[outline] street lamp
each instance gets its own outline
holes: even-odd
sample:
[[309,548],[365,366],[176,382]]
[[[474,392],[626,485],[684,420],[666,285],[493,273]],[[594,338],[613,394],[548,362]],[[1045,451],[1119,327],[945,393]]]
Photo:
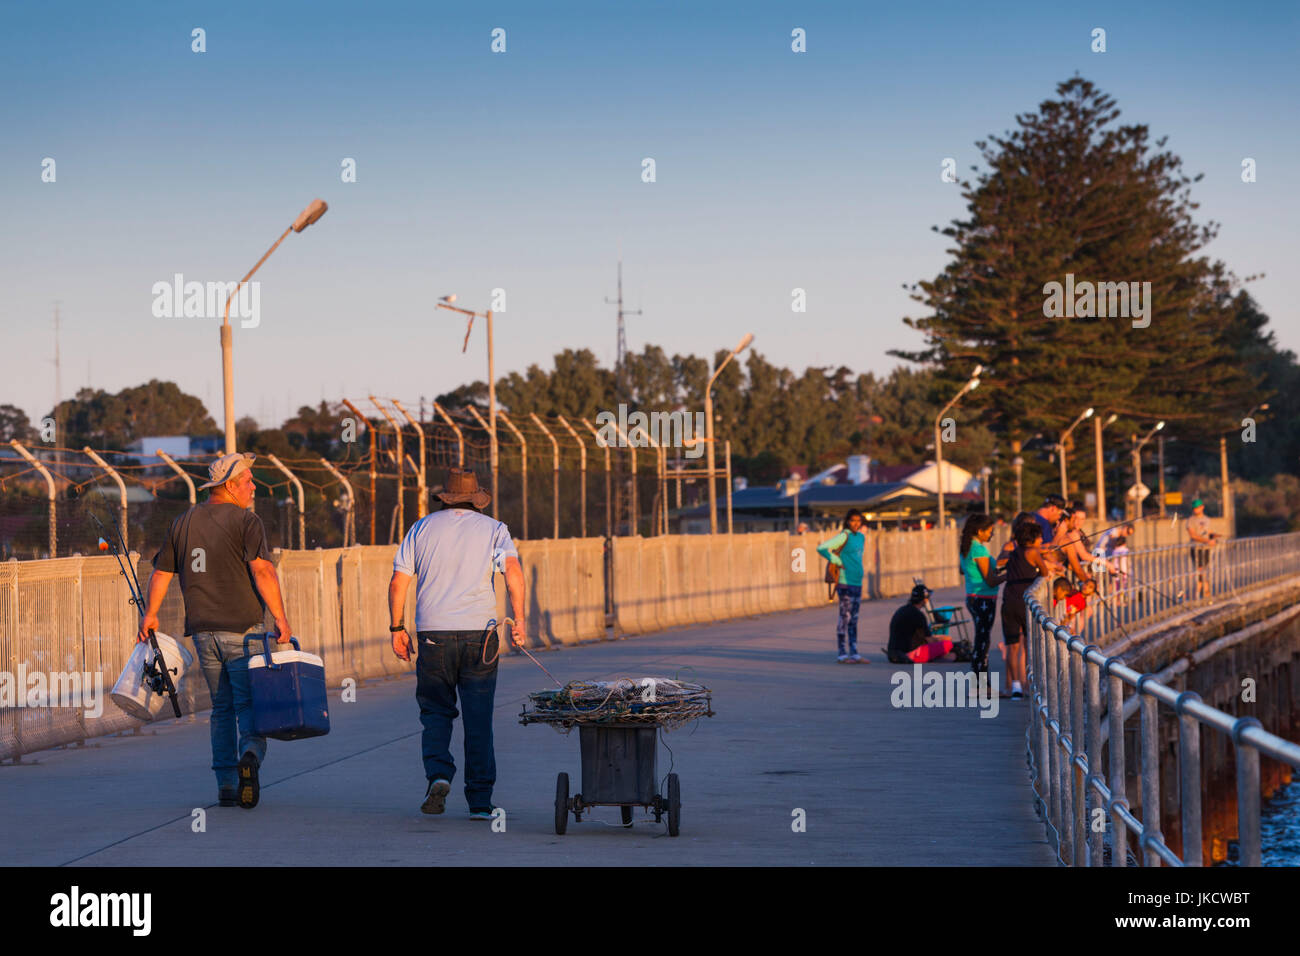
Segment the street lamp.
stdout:
[[1102,439],[1102,431],[1111,424],[1115,422],[1118,417],[1116,413],[1111,413],[1104,422],[1099,418],[1093,418],[1094,430],[1096,486],[1097,508],[1097,519],[1100,524],[1104,524],[1106,516],[1105,505],[1105,492],[1104,463]]
[[[1226,446],[1226,435],[1228,431],[1235,431],[1237,425],[1220,433],[1220,452],[1221,478],[1223,503],[1222,507],[1223,515],[1227,522],[1229,536],[1235,536],[1235,507],[1230,492],[1229,477]],[[1260,403],[1253,407],[1244,418],[1251,418],[1255,412],[1261,410],[1265,411],[1269,410],[1269,403]]]
[[1063,498],[1068,500],[1067,481],[1066,441],[1074,429],[1085,420],[1093,416],[1094,408],[1089,406],[1084,412],[1080,414],[1068,428],[1063,432],[1057,445],[1061,486],[1061,494]]
[[482,315],[486,320],[488,348],[489,427],[490,463],[492,494],[492,517],[498,517],[498,448],[496,422],[497,416],[496,412],[492,310],[488,309],[485,313],[479,313],[453,305],[457,298],[456,294],[449,294],[441,297],[435,306],[469,316],[466,333],[462,348],[462,353],[466,352],[474,318]]
[[1160,420],[1139,442],[1134,434],[1133,439],[1135,443],[1131,452],[1135,478],[1134,487],[1134,518],[1140,518],[1142,506],[1141,501],[1137,494],[1137,488],[1141,483],[1141,464],[1140,455],[1141,449],[1156,433],[1164,428],[1165,422]]
[[220,335],[222,354],[224,409],[225,425],[225,454],[236,452],[236,439],[233,391],[232,331],[229,322],[229,310],[231,301],[245,282],[249,279],[275,250],[291,230],[300,234],[308,226],[320,219],[327,210],[327,205],[322,199],[315,199],[282,234],[251,270],[240,281],[226,301]]
[[940,422],[949,409],[953,407],[962,396],[978,387],[983,369],[983,365],[976,365],[971,378],[951,401],[941,409],[935,421],[935,439],[936,471],[938,490],[938,527],[942,530],[945,525],[945,512],[943,470],[942,447],[940,428]]
[[1015,479],[1015,489],[1016,513],[1019,514],[1023,511],[1022,502],[1022,471],[1024,462],[1022,457],[1017,455],[1012,462]]
[[989,480],[993,470],[989,466],[985,465],[980,470],[981,481],[984,498],[984,512],[987,516],[990,512]]
[[754,337],[752,333],[746,333],[740,342],[718,366],[708,381],[705,392],[706,436],[706,446],[709,498],[710,534],[717,534],[715,455],[713,436],[713,416],[712,387],[719,375],[731,360],[751,344]]

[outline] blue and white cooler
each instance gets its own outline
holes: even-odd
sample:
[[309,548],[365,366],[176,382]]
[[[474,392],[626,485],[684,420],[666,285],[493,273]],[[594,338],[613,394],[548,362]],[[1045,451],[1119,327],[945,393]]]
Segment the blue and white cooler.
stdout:
[[290,638],[293,650],[271,651],[271,634],[264,634],[264,654],[250,656],[248,668],[253,707],[252,734],[283,740],[291,740],[327,734],[330,730],[324,667],[321,658],[301,651],[296,638]]

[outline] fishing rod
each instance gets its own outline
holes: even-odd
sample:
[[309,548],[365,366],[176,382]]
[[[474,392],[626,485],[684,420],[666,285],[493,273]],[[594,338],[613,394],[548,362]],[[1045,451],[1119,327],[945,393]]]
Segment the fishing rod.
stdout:
[[[137,610],[138,617],[143,618],[146,607],[142,590],[119,529],[115,526],[112,534],[116,541],[109,540],[110,533],[91,508],[87,506],[87,513],[102,532],[99,541],[99,550],[110,550],[119,565],[120,574],[124,577],[131,594],[129,601]],[[165,694],[170,700],[175,717],[181,717],[182,713],[172,675],[178,672],[177,668],[168,669],[154,629],[150,628],[147,633],[153,656],[145,661],[142,668],[142,683],[155,694]]]

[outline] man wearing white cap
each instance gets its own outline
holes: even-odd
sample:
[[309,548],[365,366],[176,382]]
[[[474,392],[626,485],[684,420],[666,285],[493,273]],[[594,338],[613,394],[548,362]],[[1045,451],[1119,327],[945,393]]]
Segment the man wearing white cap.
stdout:
[[250,507],[256,491],[250,467],[254,454],[227,454],[209,465],[210,480],[199,488],[212,490],[208,500],[187,510],[170,524],[167,541],[155,556],[138,640],[145,641],[149,630],[158,628],[158,613],[172,578],[179,573],[186,612],[184,633],[192,637],[212,699],[211,726],[212,768],[217,776],[220,806],[256,807],[259,795],[258,770],[267,750],[265,738],[251,734],[252,713],[248,674],[250,647],[261,648],[246,638],[251,632],[260,631],[267,607],[273,613],[280,645],[290,642],[291,630],[285,614],[277,575],[269,550],[263,523]]

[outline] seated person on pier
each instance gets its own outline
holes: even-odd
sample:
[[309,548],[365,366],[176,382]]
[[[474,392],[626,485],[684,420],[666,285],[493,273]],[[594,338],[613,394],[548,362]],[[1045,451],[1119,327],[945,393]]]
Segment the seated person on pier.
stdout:
[[913,590],[908,603],[899,608],[891,618],[889,643],[886,651],[889,662],[897,664],[949,661],[957,660],[953,653],[954,642],[947,638],[933,639],[930,625],[923,607],[931,591],[922,585],[917,585]]

